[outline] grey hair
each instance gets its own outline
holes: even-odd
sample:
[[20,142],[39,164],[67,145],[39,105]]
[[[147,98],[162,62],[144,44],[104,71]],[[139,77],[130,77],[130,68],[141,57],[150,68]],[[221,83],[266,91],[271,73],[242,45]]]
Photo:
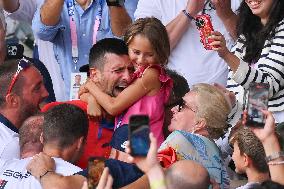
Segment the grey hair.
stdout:
[[217,139],[222,136],[227,129],[228,125],[226,121],[229,114],[231,110],[231,107],[224,95],[220,90],[213,86],[208,84],[202,83],[194,85],[193,86],[191,90],[191,91],[197,94],[197,107],[196,114],[197,120],[199,120],[204,119],[206,123],[208,134],[209,132],[209,137],[213,139]]

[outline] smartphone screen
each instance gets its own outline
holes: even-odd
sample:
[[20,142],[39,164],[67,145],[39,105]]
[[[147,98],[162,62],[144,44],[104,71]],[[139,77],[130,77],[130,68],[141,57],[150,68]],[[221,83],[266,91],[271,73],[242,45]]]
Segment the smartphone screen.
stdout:
[[150,144],[149,133],[150,132],[149,125],[149,117],[146,115],[134,115],[130,117],[129,122],[129,138],[131,151],[131,155],[134,156],[147,156]]
[[99,181],[104,169],[105,165],[104,160],[105,162],[105,158],[103,157],[90,157],[88,161],[88,189],[94,189],[98,185]]
[[260,127],[264,127],[265,119],[264,114],[260,111],[263,110],[267,110],[268,106],[269,86],[269,84],[263,83],[252,83],[249,88],[248,95],[247,111],[248,111],[247,121],[247,125],[249,126]]

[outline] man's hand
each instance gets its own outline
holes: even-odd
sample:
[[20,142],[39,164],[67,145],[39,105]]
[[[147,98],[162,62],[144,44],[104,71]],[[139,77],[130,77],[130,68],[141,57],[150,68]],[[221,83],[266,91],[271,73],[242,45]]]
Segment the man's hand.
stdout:
[[212,2],[216,9],[216,12],[218,16],[221,20],[230,18],[230,17],[235,14],[234,13],[231,8],[231,0],[212,0]]
[[204,6],[205,0],[188,0],[186,7],[186,10],[190,15],[195,16],[201,11],[202,11],[202,10]]
[[55,169],[55,163],[54,159],[53,159],[44,153],[42,152],[34,156],[27,166],[27,170],[35,177],[39,180],[42,175],[47,171],[54,171]]

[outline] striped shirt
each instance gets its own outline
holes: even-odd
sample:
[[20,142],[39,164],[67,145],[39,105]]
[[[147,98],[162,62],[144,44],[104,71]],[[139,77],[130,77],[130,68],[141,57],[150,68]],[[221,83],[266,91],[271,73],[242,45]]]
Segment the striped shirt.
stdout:
[[260,59],[254,64],[250,65],[242,60],[246,52],[243,41],[246,39],[242,35],[237,41],[235,45],[232,50],[236,56],[240,59],[240,64],[235,74],[230,68],[228,77],[227,86],[228,90],[232,91],[236,94],[236,98],[238,102],[234,118],[235,120],[239,119],[242,111],[243,103],[244,89],[247,90],[250,83],[254,82],[263,83],[269,83],[270,87],[269,94],[268,110],[272,112],[283,112],[284,108],[284,19],[279,22],[278,26],[276,27],[275,34],[270,40],[266,40],[263,48],[261,54]]

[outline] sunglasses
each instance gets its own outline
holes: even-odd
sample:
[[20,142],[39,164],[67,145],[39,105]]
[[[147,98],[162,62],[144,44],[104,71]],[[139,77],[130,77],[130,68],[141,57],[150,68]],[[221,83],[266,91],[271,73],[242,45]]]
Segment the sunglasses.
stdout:
[[31,64],[27,59],[23,58],[18,62],[17,72],[16,70],[16,72],[13,76],[12,80],[9,86],[7,91],[6,96],[10,94],[15,84],[15,83],[17,80],[21,71],[26,69],[31,66]]

